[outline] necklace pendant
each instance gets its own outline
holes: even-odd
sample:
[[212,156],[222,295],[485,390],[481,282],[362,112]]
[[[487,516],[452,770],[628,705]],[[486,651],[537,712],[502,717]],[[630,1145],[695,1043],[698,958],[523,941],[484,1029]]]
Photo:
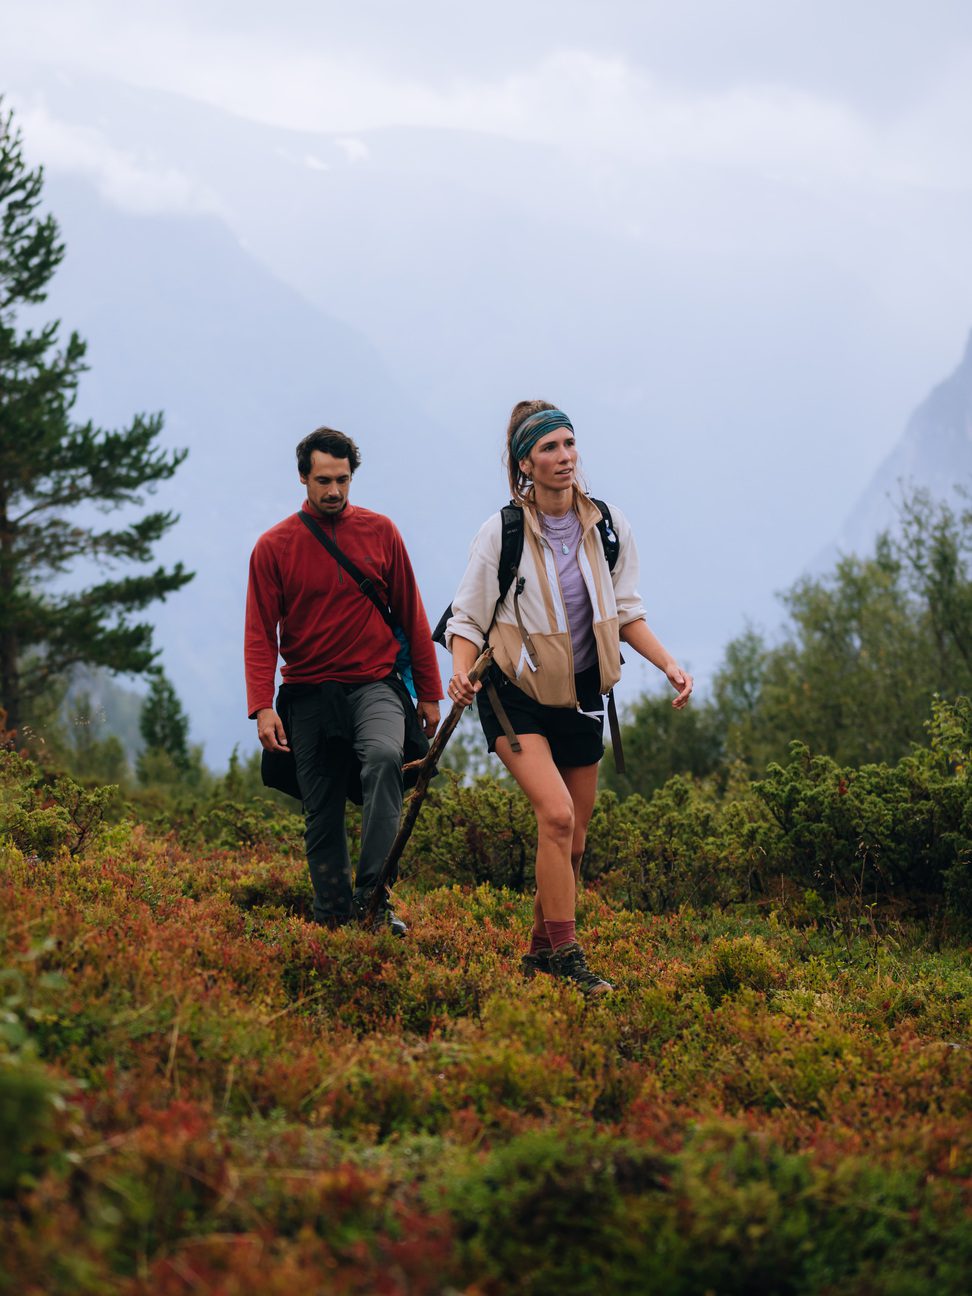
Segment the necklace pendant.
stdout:
[[562,541],[561,544],[562,553],[565,555],[569,555],[570,549],[568,545]]

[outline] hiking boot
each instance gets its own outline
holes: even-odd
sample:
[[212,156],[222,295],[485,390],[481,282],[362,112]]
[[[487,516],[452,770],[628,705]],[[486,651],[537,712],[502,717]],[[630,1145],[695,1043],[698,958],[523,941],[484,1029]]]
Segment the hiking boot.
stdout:
[[583,950],[575,941],[553,951],[549,958],[548,970],[553,976],[570,982],[586,996],[594,996],[608,993],[614,988],[611,984],[588,968]]
[[521,972],[526,978],[531,979],[539,974],[547,974],[551,973],[550,960],[552,952],[549,948],[534,953],[530,952],[522,954],[520,962]]
[[369,920],[368,913],[371,903],[373,892],[369,891],[354,895],[353,903],[354,917],[360,925],[376,932],[385,930],[397,937],[404,937],[409,929],[404,921],[395,914],[387,889],[386,887],[373,920]]

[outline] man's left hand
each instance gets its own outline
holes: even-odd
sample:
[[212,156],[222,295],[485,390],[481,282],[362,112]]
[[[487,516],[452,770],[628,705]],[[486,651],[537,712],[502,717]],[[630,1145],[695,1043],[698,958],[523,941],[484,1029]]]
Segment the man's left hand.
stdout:
[[422,726],[423,732],[427,739],[431,739],[435,733],[440,721],[440,710],[438,701],[418,701],[416,708],[417,714]]

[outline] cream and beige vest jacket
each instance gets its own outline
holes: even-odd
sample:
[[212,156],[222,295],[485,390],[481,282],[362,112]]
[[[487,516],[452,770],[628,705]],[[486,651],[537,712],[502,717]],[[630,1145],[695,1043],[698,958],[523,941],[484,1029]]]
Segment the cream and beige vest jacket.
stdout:
[[[446,627],[445,641],[449,649],[456,634],[480,646],[487,638],[498,667],[526,693],[544,705],[576,708],[572,646],[554,556],[541,532],[535,510],[528,504],[524,509],[524,544],[517,577],[497,609],[499,593],[498,572],[502,533],[501,515],[498,511],[484,523],[472,543],[468,565],[453,601],[453,614]],[[596,525],[602,515],[588,497],[575,488],[574,506],[583,526],[577,561],[591,600],[602,693],[606,693],[620,680],[620,627],[647,616],[638,591],[638,553],[628,521],[612,503],[610,511],[621,549],[613,573],[609,570]],[[519,581],[523,587],[517,598],[520,616],[536,650],[537,666],[534,670],[518,627],[514,602]]]

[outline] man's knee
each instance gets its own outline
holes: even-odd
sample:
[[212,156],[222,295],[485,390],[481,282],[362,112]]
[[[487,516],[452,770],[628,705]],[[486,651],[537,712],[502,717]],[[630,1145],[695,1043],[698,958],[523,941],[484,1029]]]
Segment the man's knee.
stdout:
[[312,768],[305,771],[298,769],[298,783],[301,791],[303,812],[307,823],[316,823],[343,824],[345,798],[343,788],[337,788],[332,780],[322,777],[319,771]]
[[390,743],[370,743],[362,753],[361,768],[363,780],[379,779],[383,780],[393,777],[400,777],[402,762],[402,751],[400,746]]

